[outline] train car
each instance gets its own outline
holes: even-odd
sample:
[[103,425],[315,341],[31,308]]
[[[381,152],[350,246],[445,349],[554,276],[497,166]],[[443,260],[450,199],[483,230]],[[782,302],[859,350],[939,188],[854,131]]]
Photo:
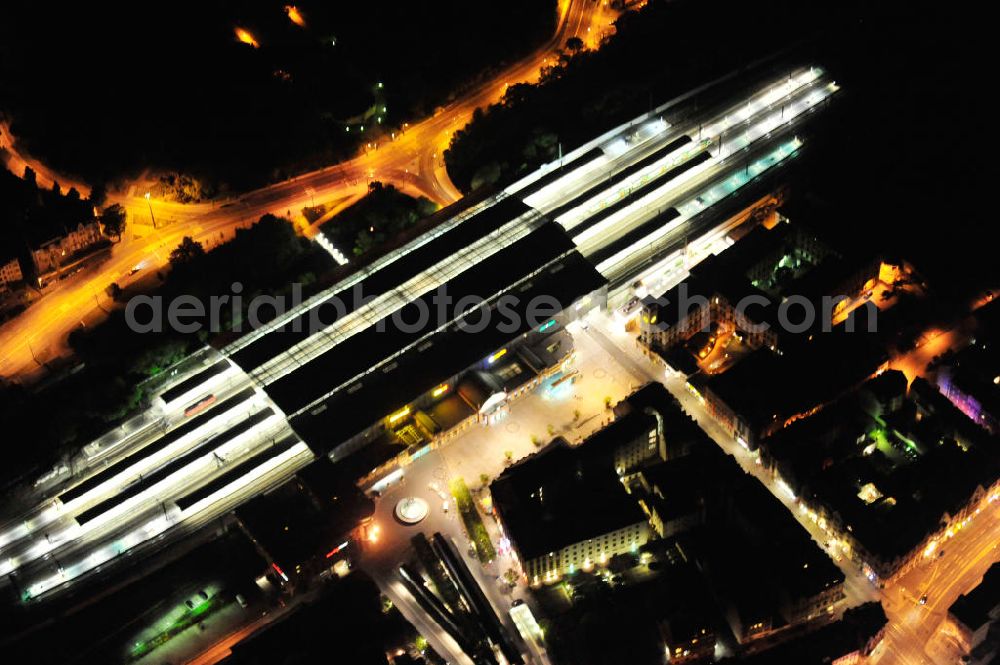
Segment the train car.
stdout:
[[184,417],[189,417],[197,414],[203,411],[216,402],[216,397],[213,393],[208,395],[201,398],[201,399],[187,407],[184,412]]

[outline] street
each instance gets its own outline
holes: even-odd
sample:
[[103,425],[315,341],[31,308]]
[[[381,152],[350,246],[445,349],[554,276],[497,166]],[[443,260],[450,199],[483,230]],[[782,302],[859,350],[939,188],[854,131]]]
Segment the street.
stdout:
[[[121,202],[128,210],[132,226],[137,219],[149,225],[151,205],[156,222],[171,220],[166,226],[150,231],[140,240],[114,245],[109,261],[69,278],[39,302],[0,328],[0,377],[28,379],[37,377],[43,364],[66,355],[66,337],[74,328],[98,321],[112,304],[103,291],[112,281],[126,287],[133,266],[144,266],[138,276],[166,267],[170,251],[187,235],[197,241],[214,243],[231,238],[237,228],[247,227],[266,213],[297,216],[303,207],[358,195],[372,179],[392,184],[408,194],[422,195],[443,206],[461,198],[444,169],[443,154],[453,134],[470,120],[475,109],[497,102],[510,84],[537,81],[541,68],[552,62],[569,37],[578,36],[590,47],[597,47],[600,35],[609,30],[617,13],[604,4],[585,0],[561,0],[557,30],[551,39],[523,60],[500,71],[494,78],[476,85],[434,115],[406,126],[402,132],[348,161],[295,177],[225,201],[189,204],[152,200],[147,202],[144,188],[134,184],[109,196],[109,202]],[[12,156],[8,163],[22,175],[24,164],[31,165],[41,176],[41,184],[54,177],[66,186],[72,181],[48,172],[39,162],[16,152],[14,140],[3,125],[2,141]]]

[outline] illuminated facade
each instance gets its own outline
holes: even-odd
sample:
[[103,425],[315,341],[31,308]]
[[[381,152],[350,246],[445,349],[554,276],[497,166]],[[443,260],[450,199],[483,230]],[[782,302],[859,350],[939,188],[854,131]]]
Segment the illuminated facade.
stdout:
[[569,544],[558,550],[520,562],[522,569],[531,584],[552,582],[580,570],[589,571],[595,566],[605,564],[616,554],[635,553],[639,547],[649,540],[650,528],[644,519],[638,522],[605,534],[579,542]]
[[96,244],[103,239],[98,221],[94,220],[90,222],[78,224],[76,228],[68,231],[63,235],[46,242],[32,252],[32,258],[39,273],[43,273],[58,269],[64,262],[75,254]]
[[611,463],[611,451],[591,439],[579,446],[571,447],[564,439],[558,438],[541,451],[506,469],[490,486],[494,509],[501,530],[529,583],[536,584],[552,582],[581,570],[585,571],[606,563],[617,554],[634,553],[649,540],[651,531],[645,516],[638,503],[627,491]]
[[[997,418],[997,414],[984,406],[983,402],[974,395],[972,390],[965,389],[964,377],[960,374],[956,375],[948,368],[944,368],[938,375],[937,384],[941,393],[969,418],[993,434],[1000,433],[1000,423]],[[987,390],[995,388],[995,384],[988,386]],[[990,391],[996,393],[995,389]]]
[[16,257],[4,263],[0,264],[0,290],[7,288],[10,284],[21,281],[23,277],[19,261]]

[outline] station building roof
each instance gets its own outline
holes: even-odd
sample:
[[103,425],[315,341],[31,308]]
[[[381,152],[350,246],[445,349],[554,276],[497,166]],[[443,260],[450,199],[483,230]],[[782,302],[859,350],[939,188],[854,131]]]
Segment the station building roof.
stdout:
[[[511,309],[519,319],[517,326],[501,328],[492,324],[480,332],[471,332],[462,325],[468,321],[476,322],[479,315],[475,313],[457,323],[453,323],[397,356],[390,363],[368,372],[314,404],[291,419],[292,428],[315,450],[328,450],[337,444],[367,429],[377,422],[404,407],[412,400],[478,363],[485,367],[491,353],[520,339],[528,341],[540,334],[527,320],[526,309],[536,297],[547,296],[565,305],[602,287],[606,282],[581,255],[573,251],[515,288],[519,303]],[[289,395],[296,390],[294,379],[287,383]],[[326,384],[332,388],[338,384],[331,381]],[[391,346],[385,355],[392,355]]]

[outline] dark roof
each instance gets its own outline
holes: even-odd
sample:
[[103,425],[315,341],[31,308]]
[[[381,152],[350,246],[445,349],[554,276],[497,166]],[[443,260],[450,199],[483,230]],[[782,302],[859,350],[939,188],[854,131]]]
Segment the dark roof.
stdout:
[[657,381],[653,381],[645,384],[614,406],[614,412],[619,417],[631,411],[642,411],[648,409],[655,411],[668,420],[680,419],[690,422],[690,417],[686,415],[680,404],[666,388],[663,384]]
[[844,581],[844,575],[785,507],[757,479],[747,479],[733,495],[733,504],[747,528],[757,532],[750,534],[752,539],[759,539],[768,562],[766,568],[773,576],[775,584],[785,591],[794,599],[808,598]]
[[748,280],[747,274],[750,269],[794,240],[790,237],[802,230],[801,226],[784,223],[770,228],[760,225],[755,226],[748,232],[733,246],[716,255],[710,256],[692,268],[692,272],[710,278],[714,276],[727,281],[739,279]]
[[830,256],[816,267],[809,271],[791,284],[788,289],[789,293],[805,296],[811,300],[816,300],[824,296],[831,296],[850,295],[839,292],[848,280],[869,266],[873,267],[879,259],[870,255],[850,255],[846,257],[840,256]]
[[290,480],[266,494],[257,496],[235,510],[236,514],[257,542],[284,569],[289,570],[312,557],[323,554],[338,544],[363,520],[373,514],[375,505],[350,482],[343,482],[343,474],[338,473],[328,458],[321,456]]
[[362,477],[399,455],[407,449],[406,445],[390,431],[386,430],[372,435],[371,439],[361,448],[353,451],[342,457],[337,457],[336,461],[341,471],[345,475],[353,477]]
[[308,493],[304,491],[297,479],[292,479],[267,493],[253,498],[236,509],[235,513],[256,542],[282,569],[290,571],[313,556],[336,544],[332,542],[338,536],[321,530],[322,522],[320,508]]
[[695,309],[694,306],[682,311],[681,305],[700,295],[708,298],[712,293],[712,283],[692,273],[688,278],[671,288],[658,298],[647,297],[642,300],[657,316],[656,325],[666,328],[676,325],[681,319]]
[[[912,460],[902,455],[889,459],[878,449],[866,456],[863,451],[873,440],[870,433],[879,428],[891,440],[897,434],[865,414],[860,403],[849,396],[809,417],[791,424],[764,441],[762,447],[797,493],[807,496],[836,513],[857,539],[868,551],[888,562],[913,550],[930,533],[938,529],[944,514],[955,515],[966,505],[977,486],[988,486],[1000,471],[994,440],[980,430],[978,442],[964,449],[952,442],[950,421],[961,425],[966,419],[938,394],[940,409],[916,421],[916,410],[911,402],[906,403],[891,422],[910,433],[912,424],[917,427],[921,451]],[[884,496],[868,504],[857,494],[866,483],[873,483]]]
[[439,428],[439,431],[445,431],[450,429],[476,413],[457,393],[452,392],[424,410]]
[[205,369],[191,377],[175,385],[161,393],[161,397],[167,404],[182,396],[191,390],[199,386],[210,378],[226,371],[230,366],[229,360],[222,359]]
[[[565,355],[565,349],[574,346],[571,334],[556,325],[545,329],[552,333],[549,337],[541,338],[520,346],[517,350],[517,356],[523,360],[529,368],[537,373],[559,362]],[[493,372],[499,371],[499,365]]]
[[505,526],[505,530],[524,559],[531,559],[598,536],[644,521],[645,517],[637,503],[626,491],[609,463],[586,454],[586,445],[573,449],[563,439],[556,439],[542,451],[505,470],[490,486],[494,505]]
[[616,419],[605,427],[594,433],[586,439],[585,444],[582,448],[581,454],[600,457],[610,463],[617,448],[623,444],[630,442],[641,436],[645,438],[646,433],[657,426],[656,416],[640,411],[634,411]]
[[1000,563],[993,563],[978,586],[968,593],[961,596],[950,606],[949,612],[971,630],[974,631],[990,620],[989,614],[995,610],[1000,604]]
[[[732,271],[724,260],[728,252],[707,257],[693,269],[689,277],[666,292],[658,299],[661,304],[657,309],[657,324],[668,327],[677,324],[683,315],[695,310],[695,306],[699,301],[707,303],[717,296],[724,297],[733,307],[747,297],[763,298],[768,304],[750,306],[743,309],[743,315],[751,323],[766,323],[774,328],[777,324],[777,309],[772,298],[752,284],[742,272]],[[682,312],[682,304],[687,304],[688,308]]]
[[524,317],[526,305],[536,296],[547,295],[566,305],[607,283],[578,253],[573,252],[549,269],[531,278],[530,285],[516,291],[520,302],[513,309],[519,313],[521,325],[518,329],[504,331],[491,326],[481,332],[472,333],[450,326],[395,360],[392,370],[370,372],[346,389],[337,392],[312,409],[292,418],[292,427],[315,450],[326,450],[364,430],[420,395],[486,358],[490,353],[518,339],[540,334],[532,331]]
[[715,446],[692,417],[685,412],[679,403],[660,382],[649,382],[614,407],[614,414],[619,418],[633,411],[644,412],[655,412],[663,419],[663,435],[668,458],[674,456],[688,453],[706,442],[714,448]]
[[[436,320],[439,310],[435,289],[423,294],[415,301],[333,346],[320,355],[267,386],[266,390],[285,413],[292,414],[311,403],[339,385],[363,374],[403,349],[418,342],[440,323]],[[562,228],[555,224],[547,224],[510,246],[494,254],[447,282],[447,294],[453,299],[447,313],[449,320],[454,320],[455,306],[464,297],[492,298],[574,247]],[[430,315],[427,324],[416,329],[413,323],[420,320],[421,314]],[[393,316],[410,324],[404,329],[393,321]],[[469,320],[478,321],[478,314],[473,314]]]
[[[518,347],[516,356],[500,362],[490,370],[490,374],[501,388],[510,393],[537,376],[537,371],[551,367],[554,363],[548,358],[539,365],[535,365],[534,362],[530,365],[524,360],[526,347]],[[554,334],[549,339],[558,339]],[[572,345],[572,337],[569,344]],[[533,362],[537,356],[532,358]]]
[[872,375],[886,358],[886,353],[876,340],[865,334],[852,334],[839,327],[828,333],[817,333],[812,339],[804,338],[786,348],[781,356],[764,349],[758,350],[727,371],[703,380],[712,391],[756,430],[776,419],[780,420],[809,410],[834,399]]
[[102,483],[141,461],[164,449],[186,435],[194,431],[220,414],[251,398],[254,394],[254,388],[247,388],[223,401],[211,404],[208,409],[180,423],[177,427],[147,446],[130,451],[126,456],[111,464],[61,494],[60,499],[64,504],[82,496]]
[[175,501],[176,505],[183,510],[210,496],[245,475],[253,469],[262,465],[293,447],[299,441],[293,436],[289,436],[276,442],[257,454],[240,462],[236,466],[227,467],[225,472],[208,483],[197,488],[179,497]]
[[[691,141],[690,136],[682,135],[644,158],[619,171],[607,179],[602,179],[597,183],[580,193],[564,204],[550,211],[547,216],[553,220],[571,209],[580,205],[598,193],[603,191],[616,182],[620,182],[642,169]],[[532,186],[532,191],[524,190],[518,192],[517,196],[524,198],[541,187]],[[585,163],[584,158],[573,161],[574,168]]]
[[493,379],[490,374],[482,370],[474,369],[464,374],[456,386],[456,392],[465,402],[478,411],[493,394],[500,391],[500,387]]
[[523,199],[538,191],[567,174],[605,154],[601,148],[595,147],[571,161],[565,164],[561,163],[558,167],[554,168],[533,182],[517,192],[516,196]]
[[896,398],[905,396],[907,391],[908,381],[905,374],[898,370],[888,370],[864,383],[863,389],[871,393],[879,403],[883,405]]
[[870,602],[855,608],[846,610],[842,619],[782,643],[775,647],[740,658],[720,661],[721,665],[786,665],[790,663],[797,665],[826,665],[845,655],[865,648],[870,640],[878,634],[888,622],[880,603]]
[[700,510],[703,505],[703,493],[705,489],[705,477],[702,473],[703,469],[702,461],[693,455],[687,455],[644,468],[640,473],[646,481],[657,494],[653,500],[657,506],[657,511],[662,519],[671,519],[691,514]]
[[674,370],[686,376],[690,376],[700,371],[697,360],[693,353],[684,345],[677,344],[664,351],[660,351],[659,353],[663,360]]
[[[459,251],[475,241],[530,210],[524,203],[514,197],[507,197],[473,215],[447,231],[416,248],[368,276],[360,284],[365,297],[376,297],[397,286],[424,270]],[[336,303],[341,303],[347,308],[340,314],[352,312],[356,300],[352,294],[352,288],[336,292],[319,305],[316,313],[303,313],[278,330],[268,333],[232,355],[233,361],[248,371],[307,338],[310,330],[310,317],[315,317],[329,326],[338,316]]]

